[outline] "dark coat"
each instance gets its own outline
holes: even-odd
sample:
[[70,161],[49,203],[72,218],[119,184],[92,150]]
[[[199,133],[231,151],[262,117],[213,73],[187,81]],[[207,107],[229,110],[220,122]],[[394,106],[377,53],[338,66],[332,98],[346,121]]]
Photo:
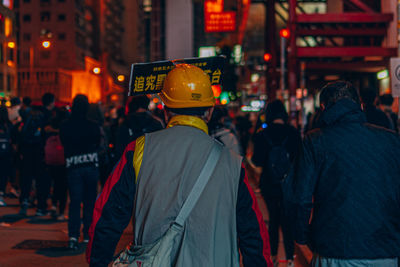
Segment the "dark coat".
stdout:
[[[284,184],[286,195],[287,205],[291,205],[291,214],[295,216],[295,223],[296,241],[301,244],[308,244],[313,251],[324,257],[347,259],[361,259],[392,258],[400,256],[400,137],[395,133],[386,129],[367,124],[365,116],[358,105],[349,100],[342,100],[325,110],[321,117],[322,127],[307,134],[292,173],[288,177]],[[309,223],[312,208],[313,212],[311,223]]]

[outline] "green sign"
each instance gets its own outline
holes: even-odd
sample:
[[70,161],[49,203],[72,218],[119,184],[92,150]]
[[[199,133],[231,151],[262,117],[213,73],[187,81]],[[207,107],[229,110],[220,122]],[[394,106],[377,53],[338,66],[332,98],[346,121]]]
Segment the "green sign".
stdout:
[[176,67],[174,66],[181,63],[191,64],[200,68],[210,76],[210,80],[212,85],[221,84],[222,82],[222,76],[225,59],[222,55],[217,57],[192,58],[168,61],[163,61],[148,63],[142,63],[132,64],[129,87],[129,96],[147,94],[153,94],[158,93],[162,90],[164,81],[169,71]]

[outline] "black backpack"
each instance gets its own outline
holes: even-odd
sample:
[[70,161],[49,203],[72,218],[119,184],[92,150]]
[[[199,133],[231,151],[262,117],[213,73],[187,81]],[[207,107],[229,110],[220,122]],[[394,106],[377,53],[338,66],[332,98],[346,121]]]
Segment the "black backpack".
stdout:
[[266,166],[267,170],[268,180],[274,184],[278,184],[282,182],[286,177],[291,165],[290,155],[286,148],[286,144],[288,140],[288,137],[285,138],[282,143],[278,144],[274,144],[270,139],[271,138],[266,137],[267,142],[271,147],[267,156],[267,162]]
[[42,140],[43,115],[39,112],[31,112],[31,113],[23,124],[22,127],[20,134],[21,140],[22,143],[27,144],[39,144]]
[[11,146],[10,129],[7,128],[9,127],[4,126],[0,126],[0,157],[2,157],[9,156],[9,155],[11,151]]

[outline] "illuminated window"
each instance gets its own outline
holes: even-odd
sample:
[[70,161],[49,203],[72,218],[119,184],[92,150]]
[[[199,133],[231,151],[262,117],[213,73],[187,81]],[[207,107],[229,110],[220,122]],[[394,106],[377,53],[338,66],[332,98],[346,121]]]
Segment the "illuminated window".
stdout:
[[44,22],[49,22],[51,17],[51,16],[50,12],[41,12],[40,15],[41,21]]
[[30,14],[27,14],[23,15],[23,21],[26,22],[30,22],[31,20],[31,15]]
[[12,22],[10,18],[6,17],[5,20],[5,33],[6,37],[10,36],[12,33]]

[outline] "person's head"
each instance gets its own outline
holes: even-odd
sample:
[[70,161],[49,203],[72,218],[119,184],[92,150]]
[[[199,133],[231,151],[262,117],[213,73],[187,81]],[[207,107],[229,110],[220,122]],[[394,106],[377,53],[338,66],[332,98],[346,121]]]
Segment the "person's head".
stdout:
[[341,100],[346,99],[353,101],[355,103],[360,105],[360,100],[358,92],[354,86],[350,82],[344,81],[338,81],[332,82],[324,86],[321,90],[320,96],[320,100],[321,108],[324,109],[327,107],[332,105]]
[[23,101],[23,105],[26,107],[29,107],[30,106],[32,101],[30,97],[24,97],[22,103]]
[[390,94],[384,94],[379,97],[379,99],[380,105],[388,107],[392,107],[392,105],[394,101],[394,99],[392,95]]
[[215,101],[209,76],[201,69],[192,65],[184,64],[177,64],[174,69],[169,72],[164,82],[163,90],[160,94],[160,97],[165,105],[166,117],[166,122],[173,114],[196,116],[208,121],[210,119]]
[[71,111],[71,116],[81,118],[86,118],[89,108],[89,102],[87,96],[82,94],[77,94],[73,100]]
[[376,104],[375,103],[375,101],[377,97],[377,93],[375,89],[371,88],[367,88],[365,89],[360,91],[360,96],[363,103],[363,104],[368,106]]
[[208,124],[210,128],[215,128],[222,127],[223,125],[223,119],[227,117],[228,115],[228,113],[225,107],[221,106],[215,106],[210,120]]
[[142,96],[136,96],[132,97],[132,98],[128,105],[128,113],[131,114],[140,111],[147,111],[150,101],[148,97],[144,95],[140,95]]
[[54,94],[50,93],[45,93],[42,97],[42,105],[46,108],[50,110],[54,108],[55,104],[55,98]]
[[7,108],[4,106],[0,106],[0,125],[3,125],[9,123],[9,119],[8,112]]
[[287,123],[288,119],[288,114],[284,105],[280,100],[275,100],[273,101],[267,105],[265,114],[266,118],[266,123],[269,124],[275,121],[280,120],[284,123]]
[[13,97],[10,101],[12,107],[19,106],[21,103],[20,98],[18,97]]

